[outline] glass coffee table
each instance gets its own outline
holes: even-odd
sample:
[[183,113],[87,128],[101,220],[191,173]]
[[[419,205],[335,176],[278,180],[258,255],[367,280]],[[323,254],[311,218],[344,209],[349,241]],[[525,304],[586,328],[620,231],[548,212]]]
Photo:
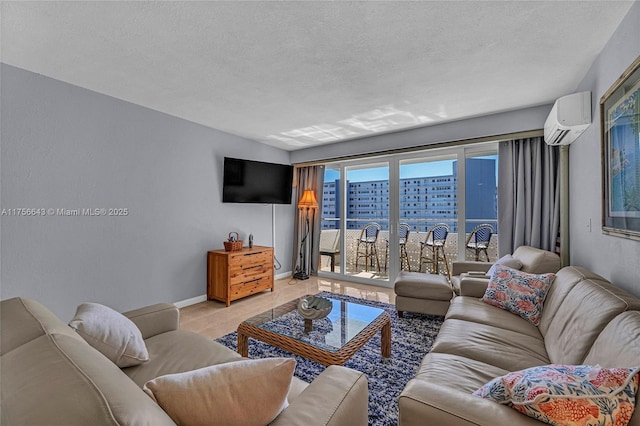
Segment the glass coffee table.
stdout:
[[371,339],[376,333],[381,332],[381,355],[386,358],[391,357],[391,324],[389,315],[382,309],[326,297],[333,305],[331,312],[324,318],[305,323],[305,319],[300,315],[297,309],[298,299],[292,301],[243,321],[238,327],[238,351],[243,357],[248,357],[248,343],[250,337],[325,365],[342,365]]

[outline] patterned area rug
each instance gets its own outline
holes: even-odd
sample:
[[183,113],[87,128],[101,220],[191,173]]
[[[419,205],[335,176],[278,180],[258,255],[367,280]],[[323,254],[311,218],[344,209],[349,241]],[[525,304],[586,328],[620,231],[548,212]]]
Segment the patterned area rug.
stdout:
[[[423,358],[430,350],[444,317],[406,313],[404,318],[398,318],[394,305],[380,302],[370,301],[328,292],[322,292],[318,295],[381,308],[390,315],[392,324],[392,356],[390,360],[384,360],[381,355],[379,333],[375,336],[345,364],[345,366],[365,373],[369,383],[369,425],[396,425],[398,421],[398,398],[407,382],[415,375]],[[309,383],[322,372],[325,367],[317,363],[250,338],[249,343],[249,358],[284,357],[294,357],[297,362],[295,376]],[[233,350],[237,350],[237,333],[233,332],[216,340]]]

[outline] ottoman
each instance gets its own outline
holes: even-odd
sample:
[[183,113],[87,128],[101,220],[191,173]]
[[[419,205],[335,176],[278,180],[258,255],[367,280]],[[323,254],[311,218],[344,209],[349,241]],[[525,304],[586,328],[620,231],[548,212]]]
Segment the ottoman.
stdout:
[[394,285],[394,290],[396,294],[396,307],[399,317],[403,317],[404,311],[428,314],[441,316],[445,315],[449,307],[451,299],[454,297],[454,292],[446,277],[442,275],[428,274],[417,272],[408,272],[402,271],[395,280]]

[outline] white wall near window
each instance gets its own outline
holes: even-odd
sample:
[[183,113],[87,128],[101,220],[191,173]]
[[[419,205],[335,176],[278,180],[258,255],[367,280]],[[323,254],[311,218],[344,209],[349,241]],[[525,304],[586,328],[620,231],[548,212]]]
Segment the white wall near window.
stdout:
[[640,241],[605,235],[601,231],[602,218],[601,169],[600,115],[599,104],[600,98],[628,67],[640,54],[640,2],[635,2],[618,28],[576,88],[575,92],[592,91],[592,109],[593,123],[570,147],[569,185],[570,201],[569,221],[570,225],[570,263],[588,268],[610,280],[616,285],[640,297],[640,261]]

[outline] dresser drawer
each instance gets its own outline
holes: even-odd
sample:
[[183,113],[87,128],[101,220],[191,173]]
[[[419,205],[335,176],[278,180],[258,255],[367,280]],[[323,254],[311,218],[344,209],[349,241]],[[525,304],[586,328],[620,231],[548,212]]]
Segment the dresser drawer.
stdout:
[[269,269],[262,266],[257,266],[255,267],[246,269],[239,271],[236,273],[231,272],[229,275],[229,279],[228,281],[230,286],[243,283],[254,280],[258,278],[267,277],[272,275],[271,271]]
[[233,300],[254,294],[271,288],[272,286],[272,281],[269,277],[265,276],[263,277],[259,277],[253,280],[241,283],[235,284],[230,287],[230,298]]
[[266,251],[262,252],[248,253],[244,254],[244,253],[235,254],[229,258],[229,267],[233,270],[238,269],[242,269],[254,267],[258,265],[262,265],[269,264],[272,260],[272,251]]

